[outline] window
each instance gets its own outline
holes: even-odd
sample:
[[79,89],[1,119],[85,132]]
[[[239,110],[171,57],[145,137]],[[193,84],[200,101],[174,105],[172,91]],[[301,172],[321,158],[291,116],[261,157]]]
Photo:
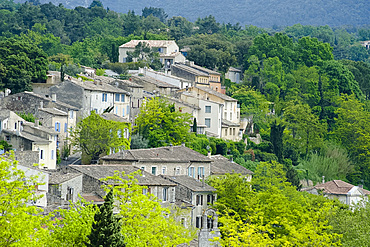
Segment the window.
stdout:
[[194,167],[189,167],[188,170],[188,176],[193,177],[195,176],[194,171]]
[[186,224],[185,226],[186,222],[185,218],[182,217],[180,221],[182,226],[184,226],[185,228]]
[[15,123],[15,131],[17,128],[17,123]]
[[230,112],[230,122],[232,119],[232,112]]
[[119,107],[115,106],[115,114],[118,115],[118,108]]
[[207,128],[210,128],[211,124],[211,119],[209,118],[205,118],[205,124]]
[[140,167],[141,171],[145,171],[145,167],[143,166]]
[[11,139],[11,137],[10,136],[6,136],[6,141],[10,141]]
[[203,195],[196,195],[196,205],[198,206],[199,205],[203,205]]
[[115,94],[115,101],[119,101],[120,99],[120,94]]
[[168,201],[168,188],[163,188],[163,202]]
[[54,157],[54,150],[51,150],[51,158],[53,161]]
[[43,160],[44,158],[44,150],[40,150],[40,159]]
[[196,228],[202,228],[203,220],[202,216],[197,216],[196,219]]
[[225,129],[225,136],[227,136],[227,129]]
[[235,128],[233,128],[233,134],[235,137]]
[[125,116],[125,109],[123,107],[122,112],[122,116]]
[[225,111],[224,115],[224,119],[227,119],[227,113]]
[[57,122],[55,124],[55,131],[60,132],[60,124],[61,123]]
[[180,175],[180,167],[176,167],[175,175]]
[[122,136],[122,131],[120,130],[118,130],[117,133],[118,138],[121,138]]
[[154,175],[156,175],[156,171],[157,167],[152,167],[151,169],[152,169],[151,173]]
[[205,106],[205,113],[211,113],[211,106]]
[[121,94],[121,102],[125,102],[125,95],[123,94]]
[[204,174],[204,167],[198,167],[198,179],[199,179],[203,178]]
[[107,102],[107,95],[108,94],[104,93],[102,95],[102,102]]
[[213,195],[208,194],[207,197],[207,204],[213,204]]
[[151,189],[150,188],[146,188],[144,189],[143,190],[143,195],[146,195],[151,193]]
[[162,174],[165,175],[166,173],[166,167],[162,167]]
[[67,132],[68,131],[68,127],[67,123],[65,123],[64,128],[64,132]]
[[69,111],[69,115],[70,119],[73,119],[74,115],[74,112],[73,111]]

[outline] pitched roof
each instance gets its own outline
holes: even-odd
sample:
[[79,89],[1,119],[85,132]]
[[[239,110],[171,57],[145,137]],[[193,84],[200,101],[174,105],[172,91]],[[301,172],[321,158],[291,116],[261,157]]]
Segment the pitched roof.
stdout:
[[50,143],[50,141],[46,139],[41,138],[37,136],[30,134],[26,132],[20,132],[19,135],[17,135],[17,132],[8,130],[7,129],[3,129],[2,131],[9,134],[16,135],[23,138],[32,142],[34,142],[42,144],[46,144]]
[[191,67],[204,72],[210,74],[216,75],[220,75],[222,74],[218,72],[207,68],[202,67],[198,65],[193,64],[192,66],[191,64]]
[[0,120],[2,120],[6,119],[10,117],[10,110],[3,108],[4,109],[0,109]]
[[[30,128],[39,130],[46,133],[53,135],[56,135],[60,132],[54,131],[56,130],[52,127],[48,127],[40,125],[35,126],[35,123],[29,122],[25,122],[27,121],[23,122],[23,125],[26,126],[30,127]],[[25,132],[20,132],[23,133]]]
[[[19,96],[17,95],[26,94],[35,97],[45,100],[50,101],[52,101],[52,98],[48,97],[45,97],[41,95],[32,92],[26,91],[25,92],[16,94],[8,95],[11,96]],[[63,102],[57,100],[57,101],[54,102],[55,104],[60,106],[66,108],[76,111],[80,110],[79,109],[73,106]]]
[[173,176],[159,175],[162,177],[169,180],[170,181],[183,186],[195,192],[212,192],[217,190],[211,186],[207,185],[207,184],[195,179],[191,177],[186,175]]
[[201,70],[196,69],[184,64],[178,63],[174,64],[172,64],[171,67],[180,69],[197,76],[207,76],[205,77],[209,76],[208,73],[200,71]]
[[113,113],[104,113],[100,115],[103,119],[117,122],[129,122],[128,119],[121,117]]
[[233,67],[230,67],[228,71],[235,72],[241,72],[241,70]]
[[146,75],[140,76],[133,75],[132,78],[156,85],[157,86],[161,88],[172,88],[179,89],[179,87],[168,83],[160,80],[158,80],[152,77]]
[[232,126],[237,127],[241,125],[239,123],[235,123],[225,119],[222,119],[222,127],[228,127]]
[[70,80],[69,81],[87,90],[93,91],[97,91],[115,93],[120,93],[128,95],[130,95],[130,93],[124,90],[113,86],[107,83],[105,83],[101,81],[100,82],[96,81],[80,81],[73,78]]
[[[131,165],[70,165],[69,167],[74,170],[93,178],[100,180],[105,178],[109,176],[113,176],[116,171],[120,172],[125,172],[125,174],[129,174],[137,171],[141,169]],[[134,176],[138,181],[138,185],[148,186],[146,185],[167,186],[176,186],[173,183],[158,176],[155,176],[147,172],[142,171],[143,176]],[[127,176],[122,178],[127,179]],[[107,182],[110,184],[112,182]]]
[[103,203],[104,201],[104,199],[98,195],[94,193],[84,193],[80,195],[88,202],[99,202]]
[[37,110],[42,111],[43,111],[53,115],[62,116],[68,116],[68,113],[65,112],[57,109],[55,108],[40,108]]
[[49,184],[60,184],[77,177],[80,176],[82,176],[82,174],[78,173],[66,173],[59,171],[55,172],[49,172]]
[[[356,187],[353,185],[348,183],[341,180],[331,180],[333,181],[329,181],[323,184],[316,185],[314,188],[321,190],[323,190],[324,193],[330,194],[345,195],[354,187]],[[359,188],[359,189],[363,194],[368,195],[370,194],[370,191],[366,190],[362,188]]]
[[211,175],[224,175],[228,173],[230,174],[235,173],[239,173],[243,175],[249,175],[253,174],[253,172],[238,164],[230,161],[230,160],[225,157],[221,155],[214,155],[210,157],[213,161],[211,164]]
[[218,97],[224,100],[229,101],[237,101],[237,100],[231,97],[224,94],[223,94],[211,89],[212,88],[204,87],[194,87],[200,90],[202,90],[208,93]]
[[171,146],[146,149],[137,149],[120,151],[120,152],[102,157],[101,160],[124,160],[135,161],[158,162],[179,162],[183,163],[192,162],[211,162],[212,160],[206,156],[195,151],[187,147],[179,145],[181,146],[177,146],[169,147]]
[[167,47],[173,44],[174,42],[176,45],[176,42],[172,40],[132,40],[120,46],[120,48],[134,48],[141,42],[147,43],[150,47]]

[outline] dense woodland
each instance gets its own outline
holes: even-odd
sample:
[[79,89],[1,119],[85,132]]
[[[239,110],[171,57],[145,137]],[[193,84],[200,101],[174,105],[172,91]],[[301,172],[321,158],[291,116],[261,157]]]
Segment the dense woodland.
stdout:
[[[191,21],[195,21],[198,17],[202,18],[209,15],[217,16],[219,22],[241,23],[244,27],[245,24],[263,27],[269,27],[290,26],[299,23],[306,25],[328,25],[332,26],[349,25],[369,25],[368,16],[369,8],[367,0],[326,1],[316,0],[285,0],[279,1],[261,0],[257,1],[249,0],[229,0],[225,1],[221,0],[208,1],[196,0],[189,0],[185,3],[180,0],[163,0],[159,1],[135,0],[126,0],[123,5],[122,2],[117,0],[102,0],[103,5],[108,8],[117,12],[126,13],[130,10],[134,10],[137,13],[141,13],[142,9],[150,6],[164,9],[169,16],[182,16]],[[68,8],[74,8],[78,6],[88,7],[92,1],[82,0],[30,0],[29,2],[46,4],[50,2],[56,5],[62,4]],[[24,0],[15,0],[15,2],[27,2]]]

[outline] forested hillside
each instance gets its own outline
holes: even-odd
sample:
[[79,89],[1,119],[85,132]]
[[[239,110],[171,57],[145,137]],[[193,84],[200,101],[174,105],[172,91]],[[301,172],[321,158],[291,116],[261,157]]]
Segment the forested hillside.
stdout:
[[[223,1],[219,0],[212,1],[192,0],[185,1],[177,0],[156,0],[152,1],[142,0],[137,1],[129,0],[123,2],[116,0],[102,0],[103,5],[118,12],[125,13],[132,9],[139,14],[142,8],[147,7],[155,7],[162,8],[171,16],[182,16],[191,21],[195,21],[198,17],[202,18],[209,15],[217,16],[218,21],[226,23],[241,23],[242,25],[249,24],[265,27],[280,26],[287,26],[299,23],[306,25],[328,25],[332,26],[349,25],[360,25],[369,24],[369,14],[370,8],[367,0],[357,0],[347,1],[343,0],[337,1],[332,0],[328,1],[312,0],[289,0],[279,1],[263,0],[259,1],[247,0],[244,1],[234,0]],[[71,1],[67,0],[40,0],[41,4],[51,2],[56,5],[62,4],[68,8],[73,8],[79,6],[88,7],[92,1],[82,0],[75,0]]]

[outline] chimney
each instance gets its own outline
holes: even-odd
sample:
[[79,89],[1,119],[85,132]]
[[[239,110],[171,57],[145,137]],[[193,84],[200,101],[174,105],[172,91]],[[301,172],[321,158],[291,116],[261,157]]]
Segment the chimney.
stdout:
[[230,158],[230,162],[234,163],[232,155]]
[[170,152],[173,152],[173,145],[174,144],[170,143],[169,148]]
[[208,157],[210,158],[211,156],[211,152],[209,150],[207,156]]
[[185,65],[190,66],[190,61],[189,60],[185,60]]
[[9,95],[11,92],[11,90],[7,88],[5,90],[5,97]]
[[191,67],[194,66],[194,61],[191,61],[189,62]]
[[358,187],[362,189],[363,189],[363,184],[359,184]]
[[43,108],[43,101],[40,101],[40,108]]
[[54,102],[56,102],[56,93],[52,93],[51,95],[53,103]]
[[185,147],[185,143],[183,141],[181,144],[182,147]]
[[326,183],[325,182],[325,176],[322,176],[322,184]]
[[39,119],[35,119],[35,121],[34,126],[37,127],[39,126]]

